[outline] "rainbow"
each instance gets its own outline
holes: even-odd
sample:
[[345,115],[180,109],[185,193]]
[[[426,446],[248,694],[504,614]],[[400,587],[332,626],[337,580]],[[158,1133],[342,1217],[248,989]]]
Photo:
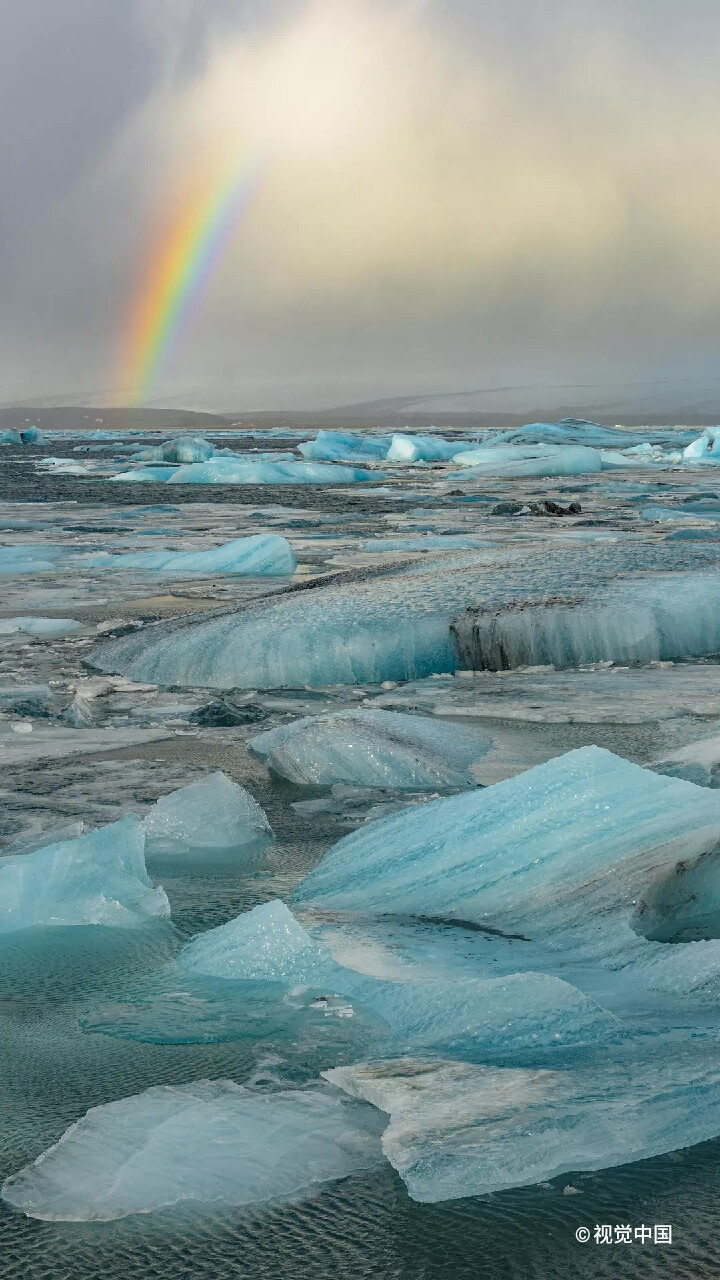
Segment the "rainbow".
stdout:
[[241,164],[215,166],[196,178],[168,217],[145,266],[140,285],[133,298],[128,322],[124,326],[121,382],[124,396],[129,392],[132,403],[141,404],[146,400],[150,389],[180,343],[226,249],[255,189],[258,171],[258,165],[244,160]]

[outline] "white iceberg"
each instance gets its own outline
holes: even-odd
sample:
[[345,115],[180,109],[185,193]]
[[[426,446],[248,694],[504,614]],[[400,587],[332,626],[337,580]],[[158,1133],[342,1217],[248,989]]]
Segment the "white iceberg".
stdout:
[[714,1136],[720,1128],[720,1095],[716,1081],[716,1041],[688,1052],[684,1044],[655,1044],[642,1058],[603,1054],[598,1062],[562,1070],[528,1070],[413,1057],[367,1062],[325,1071],[321,1074],[352,1097],[367,1100],[391,1116],[383,1137],[383,1151],[406,1183],[413,1200],[435,1202],[539,1183],[570,1171],[606,1168],[662,1154]]
[[394,434],[389,448],[386,455],[388,461],[412,463],[418,461],[445,461],[453,458],[467,447],[462,442],[445,440],[440,437],[428,437],[399,434]]
[[328,786],[344,783],[365,787],[407,790],[466,788],[475,784],[469,767],[488,752],[492,744],[489,738],[472,730],[443,724],[428,718],[384,711],[358,709],[305,718],[278,727],[251,739],[247,745],[252,752],[265,760],[269,768],[295,784]]
[[294,1201],[311,1195],[328,1182],[381,1166],[382,1158],[374,1115],[321,1088],[259,1093],[227,1080],[202,1080],[190,1084],[156,1086],[143,1093],[93,1108],[34,1162],[6,1180],[1,1193],[6,1203],[32,1217],[52,1221],[105,1221],[189,1202],[238,1206]]

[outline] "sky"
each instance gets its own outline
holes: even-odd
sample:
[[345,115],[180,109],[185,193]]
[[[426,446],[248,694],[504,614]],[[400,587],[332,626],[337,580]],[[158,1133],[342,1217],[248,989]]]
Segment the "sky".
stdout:
[[[713,0],[360,0],[22,0],[0,0],[0,403],[138,403],[236,410],[306,408],[489,387],[539,388],[565,384],[654,387],[667,383],[720,390],[720,97],[717,86],[720,18]],[[177,313],[163,346],[146,312],[158,261],[180,229],[189,202],[216,207],[230,175],[236,193],[219,246]]]

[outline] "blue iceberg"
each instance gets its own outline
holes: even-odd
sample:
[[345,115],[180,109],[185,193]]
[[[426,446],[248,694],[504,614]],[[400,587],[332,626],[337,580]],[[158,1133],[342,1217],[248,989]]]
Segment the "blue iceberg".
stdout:
[[82,558],[81,564],[109,568],[132,568],[176,575],[188,573],[217,574],[234,574],[246,576],[291,576],[298,565],[291,547],[284,537],[274,534],[258,534],[237,539],[215,548],[192,552],[176,552],[172,551],[144,552],[111,555],[106,553]]
[[265,761],[272,770],[295,784],[327,786],[342,783],[365,787],[409,790],[466,788],[475,784],[469,767],[490,749],[492,740],[474,730],[439,723],[434,719],[384,711],[359,709],[300,719],[257,736],[248,742],[249,749]]
[[236,853],[260,841],[272,839],[272,831],[263,810],[246,790],[218,771],[160,798],[151,808],[144,819],[147,856],[201,854]]
[[314,439],[303,442],[298,445],[298,452],[306,459],[316,461],[353,461],[364,462],[380,460],[386,457],[391,440],[386,436],[366,436],[356,433],[319,430]]
[[418,461],[445,461],[453,458],[466,449],[467,445],[459,441],[448,441],[438,437],[428,437],[399,434],[394,434],[389,448],[386,455],[388,461],[411,463]]
[[541,444],[535,445],[520,445],[500,444],[482,446],[468,451],[455,453],[453,461],[464,468],[468,468],[467,472],[450,473],[449,479],[471,479],[485,475],[496,475],[516,477],[544,477],[587,474],[602,471],[601,454],[595,449],[581,446]]
[[254,461],[249,457],[238,456],[232,457],[215,457],[207,462],[179,467],[168,480],[171,484],[341,484],[380,480],[384,478],[380,472],[322,462],[298,461]]
[[130,817],[75,839],[44,846],[29,854],[0,858],[0,935],[25,929],[93,925],[117,927],[135,926],[169,914],[169,905],[164,890],[153,885],[147,874],[144,858],[144,835],[140,821]]

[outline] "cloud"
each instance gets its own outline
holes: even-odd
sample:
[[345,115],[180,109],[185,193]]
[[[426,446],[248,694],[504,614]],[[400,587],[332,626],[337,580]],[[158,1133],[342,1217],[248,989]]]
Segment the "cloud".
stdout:
[[511,0],[502,7],[456,0],[294,0],[266,4],[154,0],[137,8],[154,77],[106,133],[109,144],[53,203],[15,278],[35,302],[35,342],[44,351],[56,341],[59,310],[77,378],[88,358],[107,367],[148,250],[182,200],[187,184],[233,155],[259,172],[252,199],[208,292],[182,357],[182,374],[198,380],[300,377],[301,371],[318,383],[360,363],[386,390],[393,361],[399,378],[437,374],[471,380],[478,353],[500,367],[599,366],[606,358],[627,369],[629,342],[639,361],[663,360],[673,344],[682,363],[703,329],[715,332],[720,314],[720,262],[716,244],[720,197],[716,144],[720,115],[711,67],[716,50],[701,39],[713,9],[690,2],[692,59],[678,42],[679,20],[673,5],[608,1],[604,6]]

